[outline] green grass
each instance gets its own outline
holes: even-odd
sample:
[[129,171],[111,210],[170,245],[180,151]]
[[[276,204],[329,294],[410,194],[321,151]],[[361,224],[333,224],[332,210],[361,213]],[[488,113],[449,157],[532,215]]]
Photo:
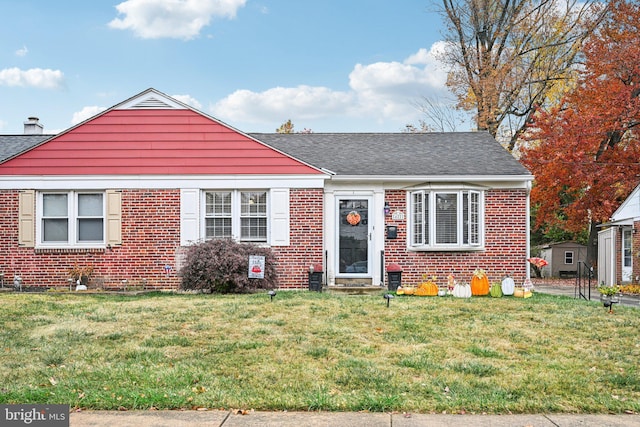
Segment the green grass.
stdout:
[[638,331],[638,308],[616,307],[612,316],[598,303],[540,294],[528,299],[395,297],[388,309],[382,296],[349,296],[281,291],[272,302],[266,294],[236,296],[153,294],[138,296],[54,294],[2,294],[0,303],[0,403],[60,403],[79,408],[108,409],[243,408],[261,410],[290,410],[526,413],[557,412],[600,413],[640,412],[640,335]]

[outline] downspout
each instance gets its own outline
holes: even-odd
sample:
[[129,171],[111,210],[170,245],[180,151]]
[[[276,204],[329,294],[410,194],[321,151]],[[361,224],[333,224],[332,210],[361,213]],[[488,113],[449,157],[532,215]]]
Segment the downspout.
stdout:
[[527,194],[526,199],[526,257],[524,261],[525,263],[526,279],[530,279],[530,270],[529,265],[527,259],[531,258],[530,249],[530,194],[532,186],[532,182],[527,180],[526,185],[526,190]]

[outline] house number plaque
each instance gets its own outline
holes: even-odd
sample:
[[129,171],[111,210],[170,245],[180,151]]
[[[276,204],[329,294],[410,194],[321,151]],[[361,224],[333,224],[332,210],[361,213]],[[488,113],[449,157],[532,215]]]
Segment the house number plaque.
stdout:
[[401,221],[405,219],[405,215],[404,212],[397,210],[398,211],[394,211],[392,215],[392,219],[397,221]]

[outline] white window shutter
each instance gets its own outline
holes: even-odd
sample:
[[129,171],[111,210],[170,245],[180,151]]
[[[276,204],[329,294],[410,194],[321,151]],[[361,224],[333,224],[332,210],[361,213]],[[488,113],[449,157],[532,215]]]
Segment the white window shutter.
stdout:
[[106,241],[107,245],[122,245],[122,195],[121,191],[111,190],[106,190]]
[[181,189],[180,206],[180,241],[181,246],[187,246],[197,242],[199,239],[199,208],[200,202],[199,198],[200,192],[198,189]]
[[19,245],[23,247],[35,247],[35,190],[24,190],[19,192],[19,223],[18,227],[19,237]]
[[271,246],[286,246],[290,245],[290,205],[289,198],[290,192],[288,188],[283,189],[271,189],[271,196],[270,204],[271,208],[271,213],[270,217],[271,225],[270,231],[271,235]]

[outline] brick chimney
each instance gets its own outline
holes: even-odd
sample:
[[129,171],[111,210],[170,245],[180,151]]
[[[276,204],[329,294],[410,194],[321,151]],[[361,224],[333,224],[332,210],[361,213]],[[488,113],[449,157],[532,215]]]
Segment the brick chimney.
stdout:
[[24,134],[43,134],[43,125],[39,123],[39,118],[35,117],[28,117],[28,118],[26,122],[24,122]]

